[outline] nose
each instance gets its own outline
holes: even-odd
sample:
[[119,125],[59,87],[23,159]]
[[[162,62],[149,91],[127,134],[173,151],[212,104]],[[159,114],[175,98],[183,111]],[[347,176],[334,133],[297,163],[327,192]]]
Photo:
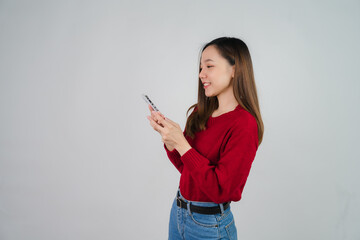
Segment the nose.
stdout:
[[207,76],[205,75],[203,70],[201,70],[199,74],[199,78],[202,79],[203,79]]

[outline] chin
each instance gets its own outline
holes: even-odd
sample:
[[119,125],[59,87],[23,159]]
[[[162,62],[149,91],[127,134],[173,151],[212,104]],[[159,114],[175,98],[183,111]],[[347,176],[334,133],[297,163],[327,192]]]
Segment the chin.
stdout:
[[205,96],[208,97],[212,97],[217,96],[215,94],[211,93],[205,93]]

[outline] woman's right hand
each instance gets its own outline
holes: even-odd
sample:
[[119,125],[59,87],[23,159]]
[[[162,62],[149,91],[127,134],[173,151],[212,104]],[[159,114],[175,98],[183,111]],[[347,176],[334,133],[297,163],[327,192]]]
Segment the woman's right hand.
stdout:
[[[148,104],[148,106],[150,113],[150,118],[155,122],[161,126],[164,127],[163,125],[158,123],[158,120],[156,116],[154,115],[156,114],[153,114],[154,109],[152,108],[150,104]],[[165,119],[164,115],[159,112],[160,116],[164,118],[162,119]],[[148,119],[150,120],[149,117]]]
[[[162,127],[164,127],[163,125],[158,123],[157,115],[153,114],[154,109],[152,108],[150,104],[148,104],[148,107],[150,112],[150,116],[148,116],[148,118],[150,121],[154,121],[157,124]],[[165,143],[166,147],[169,151],[173,151],[174,149],[174,148],[170,146]],[[164,120],[165,118],[165,116],[159,112],[159,114]],[[153,127],[153,128],[155,131],[157,130]]]

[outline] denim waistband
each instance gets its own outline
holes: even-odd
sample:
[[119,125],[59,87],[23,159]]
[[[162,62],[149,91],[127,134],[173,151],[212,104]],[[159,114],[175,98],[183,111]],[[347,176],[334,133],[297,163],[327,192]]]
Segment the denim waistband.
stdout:
[[182,195],[180,191],[180,189],[177,190],[177,191],[179,194],[180,195],[179,198],[183,199],[186,203],[190,202],[192,205],[201,206],[211,207],[214,206],[218,206],[219,204],[212,202],[206,202],[192,201],[185,199]]

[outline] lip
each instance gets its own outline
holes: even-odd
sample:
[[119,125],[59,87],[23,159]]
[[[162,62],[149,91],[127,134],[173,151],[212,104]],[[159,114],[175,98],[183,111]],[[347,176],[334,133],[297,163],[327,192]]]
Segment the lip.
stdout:
[[203,88],[204,86],[204,89],[210,86],[212,84],[205,86],[204,84]]

